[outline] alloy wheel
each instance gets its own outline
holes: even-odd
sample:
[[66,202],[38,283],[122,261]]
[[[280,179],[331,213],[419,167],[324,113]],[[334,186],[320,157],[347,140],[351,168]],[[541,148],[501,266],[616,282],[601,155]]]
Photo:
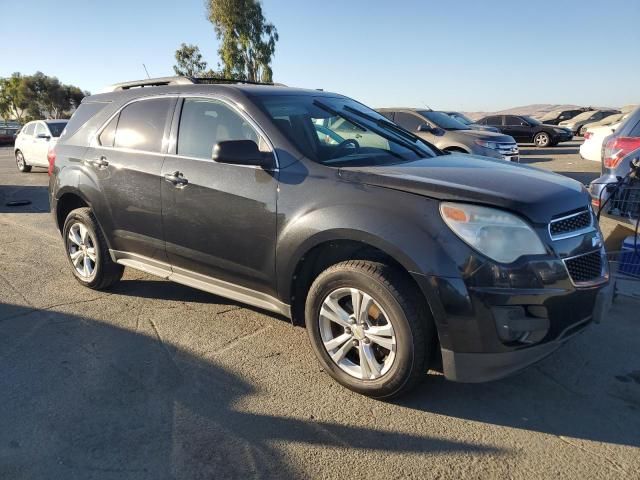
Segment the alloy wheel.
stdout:
[[25,163],[24,158],[22,153],[18,151],[16,154],[16,163],[19,170],[23,170],[25,166]]
[[535,142],[538,147],[544,147],[548,145],[549,141],[549,137],[545,134],[542,134],[537,136],[536,135]]
[[340,288],[330,293],[323,301],[319,315],[319,329],[324,347],[332,361],[342,370],[353,377],[363,380],[375,380],[387,373],[393,364],[396,354],[396,337],[392,323],[378,302],[365,292],[355,288]]
[[97,257],[96,246],[96,241],[92,234],[84,224],[77,222],[72,225],[69,230],[67,246],[68,254],[75,269],[78,275],[83,278],[88,279],[95,273]]

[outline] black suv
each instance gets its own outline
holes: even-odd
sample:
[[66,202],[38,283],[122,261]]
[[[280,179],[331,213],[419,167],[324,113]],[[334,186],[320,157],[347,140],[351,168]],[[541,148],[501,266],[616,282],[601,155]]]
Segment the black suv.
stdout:
[[512,136],[517,142],[532,142],[539,147],[545,147],[556,146],[558,143],[572,140],[574,134],[570,129],[544,124],[537,120],[528,116],[506,115],[491,115],[483,118],[477,121],[478,124],[492,126],[497,128],[503,133]]
[[[50,202],[74,277],[88,288],[105,289],[117,282],[127,266],[289,317],[307,328],[312,347],[325,370],[340,383],[360,393],[380,398],[396,396],[424,377],[432,363],[441,363],[447,379],[474,382],[500,378],[547,355],[591,321],[608,279],[607,266],[586,190],[579,183],[558,175],[489,158],[443,153],[360,103],[338,94],[265,85],[203,84],[194,79],[172,78],[118,85],[110,92],[85,98],[50,156]],[[326,125],[341,125],[338,133]]]

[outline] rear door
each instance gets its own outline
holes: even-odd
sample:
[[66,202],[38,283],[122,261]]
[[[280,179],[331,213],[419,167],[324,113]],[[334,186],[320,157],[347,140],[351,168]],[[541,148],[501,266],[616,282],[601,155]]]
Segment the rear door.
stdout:
[[31,160],[33,149],[33,141],[35,130],[36,124],[37,123],[33,122],[26,125],[22,130],[16,146],[22,153],[27,163],[31,164]]
[[107,236],[112,249],[131,255],[138,255],[166,263],[166,258],[161,217],[161,174],[170,122],[177,98],[164,96],[138,99],[128,104],[113,116],[98,132],[96,145],[89,149],[85,157],[85,163],[95,176],[97,185],[102,192],[103,204],[93,206]]
[[219,142],[233,140],[251,140],[257,143],[261,151],[268,152],[272,150],[264,135],[247,115],[229,101],[210,97],[186,97],[177,111],[172,136],[177,138],[162,167],[162,205],[167,254],[174,272],[198,280],[209,281],[197,275],[202,275],[270,294],[274,294],[277,178],[277,169],[219,163],[212,160],[213,146]]

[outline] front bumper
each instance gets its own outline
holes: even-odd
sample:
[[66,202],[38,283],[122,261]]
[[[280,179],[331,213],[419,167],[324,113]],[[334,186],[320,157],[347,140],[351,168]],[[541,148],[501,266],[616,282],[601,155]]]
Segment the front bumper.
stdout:
[[[556,255],[522,257],[511,265],[499,265],[473,253],[461,254],[458,258],[460,277],[450,277],[413,273],[414,278],[427,298],[437,329],[442,356],[445,378],[465,382],[481,382],[503,377],[521,369],[545,357],[593,321],[600,293],[609,283],[606,255],[601,245],[601,237],[596,228],[581,235],[558,239],[552,243]],[[576,270],[573,258],[586,258],[598,252],[600,272],[586,281],[580,277],[582,265]],[[452,251],[462,249],[449,241]]]
[[553,141],[556,143],[564,142],[573,140],[574,134],[570,133],[565,133],[567,134],[557,134],[553,137]]

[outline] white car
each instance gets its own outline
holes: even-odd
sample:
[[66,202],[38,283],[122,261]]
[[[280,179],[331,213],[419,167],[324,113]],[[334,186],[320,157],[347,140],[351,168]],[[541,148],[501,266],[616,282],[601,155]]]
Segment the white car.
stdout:
[[612,125],[600,126],[592,127],[588,128],[584,135],[584,143],[579,147],[580,155],[583,159],[593,161],[601,162],[602,148],[604,139],[613,133],[620,124],[620,122]]
[[18,170],[22,172],[30,172],[32,167],[48,167],[48,160],[47,155],[50,148],[56,144],[60,136],[67,124],[68,120],[40,120],[30,122],[23,126],[15,141],[14,151]]

